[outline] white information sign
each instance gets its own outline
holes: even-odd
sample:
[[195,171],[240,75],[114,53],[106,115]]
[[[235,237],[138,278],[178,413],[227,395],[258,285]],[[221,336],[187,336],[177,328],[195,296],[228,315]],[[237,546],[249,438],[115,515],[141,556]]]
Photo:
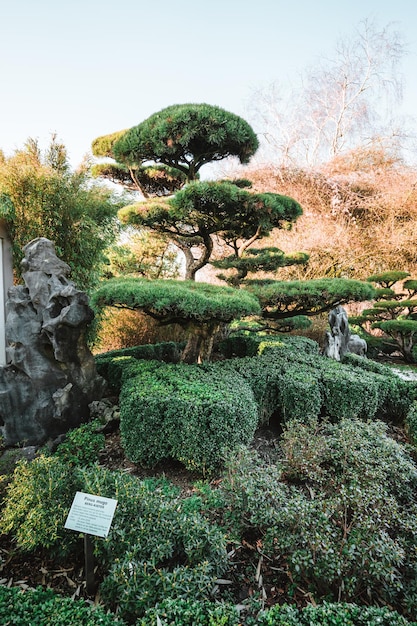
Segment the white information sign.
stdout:
[[105,538],[107,537],[109,532],[117,504],[117,500],[89,494],[81,492],[77,492],[75,496],[65,524],[65,528],[76,531]]

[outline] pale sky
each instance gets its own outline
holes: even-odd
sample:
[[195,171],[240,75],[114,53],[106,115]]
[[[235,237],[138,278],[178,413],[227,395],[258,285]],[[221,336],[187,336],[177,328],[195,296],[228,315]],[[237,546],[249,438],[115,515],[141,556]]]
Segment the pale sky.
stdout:
[[72,166],[78,165],[95,137],[138,124],[153,113],[169,105],[190,102],[204,102],[220,106],[248,119],[247,106],[254,91],[275,81],[286,82],[295,81],[300,73],[322,56],[331,54],[337,40],[352,33],[363,19],[375,20],[380,28],[392,22],[407,42],[409,52],[401,67],[406,81],[402,113],[417,116],[417,0],[118,0],[2,0],[0,11],[0,147],[9,155],[30,137],[37,138],[43,148],[48,145],[51,133],[55,132],[68,149]]

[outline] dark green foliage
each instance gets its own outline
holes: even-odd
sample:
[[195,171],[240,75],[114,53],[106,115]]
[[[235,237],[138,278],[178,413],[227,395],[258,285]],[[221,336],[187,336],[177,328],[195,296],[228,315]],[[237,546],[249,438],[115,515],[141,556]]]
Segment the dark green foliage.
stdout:
[[[275,228],[288,228],[302,214],[302,207],[294,200],[286,196],[272,193],[251,193],[229,182],[192,182],[167,201],[146,201],[127,206],[120,210],[118,214],[122,222],[140,227],[146,227],[169,236],[172,240],[185,254],[187,263],[185,277],[190,278],[209,261],[213,247],[212,236],[215,234],[224,240],[228,246],[232,248],[236,257],[241,256],[242,252],[254,242],[266,236]],[[200,248],[200,255],[198,259],[194,256],[190,259],[186,252],[190,245]],[[293,255],[291,262],[305,262],[306,255]],[[275,266],[278,258],[281,265],[289,263],[290,257],[284,262],[283,253],[275,256]]]
[[50,589],[45,590],[41,589],[23,591],[19,588],[0,586],[0,623],[6,626],[44,626],[48,624],[55,626],[122,626],[126,623],[113,614],[107,614],[100,606],[88,605],[84,601],[61,597],[57,595]]
[[259,614],[256,621],[257,626],[415,626],[416,622],[410,622],[398,613],[383,607],[373,607],[344,603],[324,603],[317,606],[309,605],[302,609],[287,605],[280,606],[276,605],[270,609]]
[[415,362],[414,355],[414,351],[415,337],[417,337],[417,319],[395,319],[372,323],[372,327],[382,330],[396,341],[403,356],[406,362],[412,363]]
[[316,601],[325,598],[346,601],[358,600],[367,601],[369,596],[381,598],[392,606],[405,608],[411,613],[415,605],[417,557],[413,548],[417,531],[417,512],[414,493],[417,486],[417,468],[403,448],[386,434],[386,426],[380,422],[366,423],[347,419],[333,425],[311,420],[304,424],[293,420],[284,430],[280,454],[275,464],[268,465],[253,453],[235,454],[228,466],[229,478],[221,484],[228,507],[224,514],[234,536],[245,537],[249,532],[253,543],[258,536],[262,543],[262,552],[277,572],[288,572],[288,583],[309,591]]
[[163,624],[169,624],[172,626],[237,626],[240,621],[235,607],[230,604],[210,602],[206,600],[198,601],[193,598],[170,598],[159,601],[156,606],[146,611],[145,616],[137,622],[137,626],[155,626],[158,617]]
[[108,570],[100,595],[109,604],[119,604],[124,614],[138,616],[153,605],[164,595],[178,597],[192,591],[195,597],[203,598],[212,588],[215,577],[223,573],[226,566],[226,540],[223,532],[197,512],[190,511],[177,488],[164,479],[139,480],[134,476],[106,470],[97,466],[85,468],[71,467],[57,458],[41,456],[31,463],[20,463],[6,495],[0,522],[0,531],[9,533],[20,551],[30,552],[41,549],[47,550],[49,555],[65,556],[80,549],[79,534],[64,529],[64,524],[76,490],[117,499],[118,503],[109,536],[106,540],[95,540],[95,552],[104,571]]
[[405,423],[407,433],[410,441],[413,446],[417,448],[417,399],[411,406],[406,416]]
[[152,466],[165,458],[176,458],[189,468],[201,471],[211,471],[221,464],[226,449],[244,443],[250,443],[257,424],[257,406],[250,387],[234,372],[222,372],[220,368],[206,371],[197,367],[174,365],[166,365],[151,372],[147,370],[123,383],[120,399],[120,427],[123,445],[127,456],[134,462]]
[[390,289],[397,282],[405,279],[410,275],[408,272],[402,271],[388,271],[382,273],[373,275],[367,278],[367,281],[376,283],[380,285],[386,289]]
[[366,371],[375,373],[380,374],[384,376],[395,376],[395,375],[391,368],[388,366],[378,362],[370,359],[366,359],[362,357],[352,353],[346,353],[343,358],[343,363],[357,367]]
[[405,280],[403,284],[403,288],[407,290],[409,294],[409,298],[412,298],[417,296],[417,280],[415,279],[408,279],[410,280]]
[[365,301],[373,298],[374,289],[370,284],[359,281],[348,279],[334,278],[336,279],[319,279],[304,281],[247,281],[244,287],[259,298],[262,309],[262,314],[265,319],[281,319],[297,315],[316,315],[340,305],[355,301]]
[[163,598],[173,598],[185,600],[190,597],[197,601],[203,601],[209,596],[214,584],[215,576],[212,567],[205,561],[194,567],[184,566],[179,566],[171,570],[157,568],[153,564],[133,559],[128,555],[126,559],[115,564],[109,576],[102,584],[101,589],[107,603],[111,606],[118,607],[119,613],[128,623],[132,623]]
[[109,368],[112,363],[123,357],[131,357],[137,360],[154,360],[175,363],[179,361],[181,352],[184,348],[184,344],[179,344],[175,342],[164,342],[156,344],[144,345],[116,350],[106,352],[95,356],[95,360],[98,373],[106,379],[116,389],[120,390],[120,376],[116,370],[116,379],[113,375],[109,375]]
[[384,378],[372,373],[360,372],[355,368],[344,367],[337,363],[329,360],[322,374],[324,413],[333,419],[361,417],[370,419],[374,417],[378,408],[384,404],[386,390]]
[[111,306],[142,311],[163,324],[180,324],[188,333],[188,343],[182,354],[182,360],[192,363],[210,359],[213,343],[213,338],[220,325],[231,322],[234,318],[259,313],[259,304],[255,297],[248,293],[228,287],[223,287],[206,283],[198,283],[191,281],[152,280],[133,278],[114,278],[103,283],[92,295],[92,305],[96,312],[97,321],[105,307]]
[[308,262],[309,256],[304,253],[285,254],[282,250],[272,247],[267,247],[260,249],[253,248],[247,250],[244,255],[238,257],[234,255],[218,260],[211,262],[214,267],[221,269],[236,269],[236,274],[232,276],[228,276],[218,275],[218,277],[232,284],[238,285],[245,279],[248,274],[261,271],[266,272],[274,272],[282,267],[295,264],[304,264]]
[[186,174],[189,180],[193,180],[202,165],[209,162],[221,160],[229,156],[237,156],[241,163],[247,163],[258,147],[258,141],[250,125],[241,118],[218,107],[206,104],[183,104],[170,106],[152,115],[148,119],[124,133],[112,146],[112,154],[120,162],[136,165],[145,161],[153,161],[175,167]]
[[101,423],[97,420],[84,424],[66,433],[64,441],[58,446],[54,456],[70,466],[90,466],[97,462],[99,453],[104,448],[105,442],[105,438],[103,434],[98,431]]
[[[372,308],[362,311],[361,315],[353,318],[352,323],[359,325],[362,334],[373,350],[377,350],[390,355],[394,350],[399,350],[406,362],[413,363],[417,357],[416,339],[417,335],[417,299],[413,299],[417,294],[417,281],[412,279],[404,280],[410,274],[407,272],[391,271],[369,277],[368,281],[382,285],[383,289],[377,289],[375,296],[376,300]],[[404,281],[402,286],[408,293],[392,289],[395,284],[400,281]],[[376,337],[372,334],[372,329],[382,330],[384,334]]]

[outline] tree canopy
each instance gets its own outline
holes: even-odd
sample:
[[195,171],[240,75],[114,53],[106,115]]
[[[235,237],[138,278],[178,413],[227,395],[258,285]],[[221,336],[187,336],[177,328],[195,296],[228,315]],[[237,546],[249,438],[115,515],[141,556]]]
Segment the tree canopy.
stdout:
[[[302,208],[294,199],[278,194],[268,193],[256,194],[240,188],[231,182],[203,182],[195,181],[176,193],[174,197],[166,201],[147,201],[128,206],[120,210],[118,214],[122,222],[133,225],[146,227],[158,232],[168,234],[177,246],[184,252],[186,259],[186,278],[194,278],[197,271],[209,261],[213,248],[213,234],[219,236],[233,251],[235,256],[241,256],[250,245],[269,234],[273,228],[289,228],[302,212]],[[195,257],[197,248],[200,254]]]
[[259,303],[252,294],[232,288],[190,281],[154,280],[127,278],[104,281],[92,295],[91,302],[98,314],[105,307],[115,307],[143,311],[162,324],[178,324],[189,331],[189,340],[183,354],[183,360],[187,362],[202,361],[210,357],[215,333],[221,324],[230,322],[236,318],[260,313]]
[[358,302],[373,299],[375,292],[374,287],[368,283],[351,279],[343,279],[339,278],[329,279],[324,278],[304,281],[300,280],[294,281],[247,281],[245,288],[258,297],[262,310],[262,317],[266,320],[280,320],[300,315],[313,316],[349,302]]
[[194,180],[201,167],[207,163],[221,160],[230,156],[237,156],[242,164],[247,163],[258,147],[258,140],[250,125],[240,117],[219,107],[206,104],[182,104],[170,106],[152,115],[142,123],[127,130],[113,145],[113,155],[119,162],[136,165],[145,161],[152,161],[176,168],[185,174],[188,180]]

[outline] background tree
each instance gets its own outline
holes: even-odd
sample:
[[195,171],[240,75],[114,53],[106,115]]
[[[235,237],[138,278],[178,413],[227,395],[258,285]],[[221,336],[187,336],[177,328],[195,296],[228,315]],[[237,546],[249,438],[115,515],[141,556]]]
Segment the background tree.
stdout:
[[158,234],[147,232],[136,232],[128,233],[124,232],[123,243],[109,247],[108,254],[109,263],[105,272],[105,278],[133,276],[155,279],[161,278],[168,279],[178,278],[180,269],[177,252],[168,239]]
[[225,287],[190,281],[151,280],[128,278],[106,280],[92,295],[92,305],[99,314],[106,307],[111,307],[142,311],[163,325],[178,324],[187,331],[188,341],[182,355],[182,360],[187,363],[200,362],[210,359],[215,334],[222,324],[226,324],[239,317],[258,314],[260,309],[257,299],[247,292]]
[[366,20],[361,22],[354,36],[338,40],[334,53],[323,58],[303,75],[300,87],[296,87],[287,94],[275,83],[254,95],[254,114],[270,147],[274,149],[275,159],[278,152],[281,163],[300,166],[317,164],[330,159],[344,151],[365,144],[377,137],[391,142],[404,138],[405,134],[401,124],[392,122],[392,107],[400,99],[402,91],[401,76],[397,67],[406,50],[400,36],[391,25],[381,29],[371,22]]
[[213,249],[213,235],[217,235],[228,246],[232,249],[236,257],[240,257],[247,248],[270,233],[273,228],[288,228],[302,212],[301,206],[292,198],[272,193],[254,194],[230,182],[202,182],[196,181],[188,185],[167,201],[148,201],[131,205],[120,210],[118,215],[122,222],[141,227],[149,228],[157,232],[166,234],[184,252],[186,263],[186,279],[194,279],[196,272],[209,262]]
[[43,155],[36,140],[29,139],[22,150],[18,150],[14,155],[0,163],[0,191],[4,200],[0,204],[0,214],[8,221],[13,242],[15,272],[19,275],[23,246],[33,239],[40,236],[47,237],[55,243],[57,255],[69,264],[72,270],[72,278],[80,288],[87,288],[96,282],[102,270],[105,259],[105,250],[114,239],[117,231],[116,220],[116,213],[122,202],[116,199],[110,191],[98,186],[92,186],[86,173],[82,171],[74,173],[70,171],[65,148],[54,135],[50,145]]

